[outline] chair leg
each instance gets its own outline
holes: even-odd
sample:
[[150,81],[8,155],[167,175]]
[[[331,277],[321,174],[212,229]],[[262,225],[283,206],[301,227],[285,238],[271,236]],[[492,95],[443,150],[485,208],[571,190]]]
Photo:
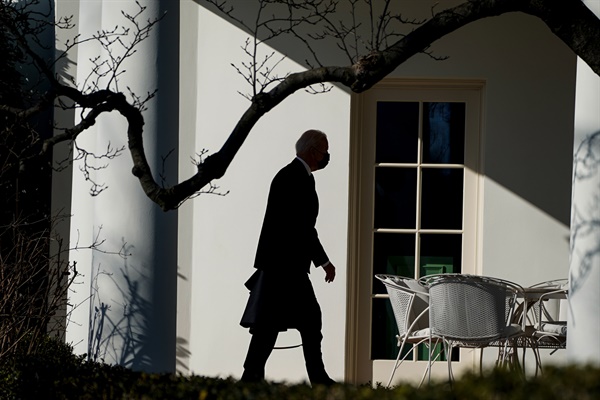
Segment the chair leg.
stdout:
[[389,388],[391,384],[393,377],[398,366],[401,355],[402,350],[402,346],[401,345],[393,368],[389,379],[387,384],[386,387]]
[[[524,373],[525,375],[526,373],[525,365],[525,361],[527,346],[527,340],[526,338],[523,347],[522,364],[522,369]],[[537,371],[536,374],[537,376]],[[537,367],[536,368],[537,370]]]
[[[539,353],[539,349],[533,339],[528,339],[531,341],[531,345],[535,360],[536,365],[535,370],[535,375],[533,376],[537,377],[538,375],[538,370],[541,374],[542,370],[541,357]],[[523,365],[523,369],[525,370],[525,365]]]
[[[427,369],[428,375],[428,386],[431,382],[431,376],[432,358],[431,360],[432,354],[432,338],[430,333],[429,337],[428,342],[429,349],[428,354],[428,365]],[[436,339],[436,345],[439,340],[440,339]]]
[[404,339],[400,339],[401,343],[399,347],[398,355],[395,362],[393,369],[386,387],[388,387],[389,388],[393,379],[395,372],[406,356],[401,358],[401,355],[403,350],[406,343],[405,337]]
[[453,346],[447,341],[443,339],[442,338],[444,345],[444,350],[446,355],[448,366],[448,374],[449,380],[451,383],[454,379],[452,370],[451,359],[451,355]]
[[430,367],[428,363],[428,366],[424,372],[424,373],[420,382],[418,386],[420,388],[422,385],[425,379],[425,378],[428,374]]
[[480,368],[480,374],[482,377],[483,373],[483,356],[484,350],[483,346],[480,350],[480,360],[479,364]]
[[431,375],[431,368],[434,362],[436,362],[440,356],[441,352],[438,352],[434,359],[432,360],[431,358],[432,354],[440,340],[436,339],[434,346],[431,345],[431,341],[428,345],[427,343],[428,349],[428,365],[423,375],[418,387],[421,387],[424,382],[426,376],[430,376],[429,377],[428,383],[430,383]]

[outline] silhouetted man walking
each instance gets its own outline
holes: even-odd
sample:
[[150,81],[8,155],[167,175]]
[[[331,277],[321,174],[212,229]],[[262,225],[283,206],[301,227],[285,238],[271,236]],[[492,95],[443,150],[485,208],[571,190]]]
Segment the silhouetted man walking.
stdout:
[[259,381],[264,379],[266,362],[275,344],[279,332],[294,328],[300,332],[307,371],[311,384],[335,384],[325,371],[321,353],[322,325],[321,311],[308,275],[311,262],[325,271],[325,281],[332,282],[335,277],[335,267],[329,260],[319,240],[315,226],[319,205],[312,172],[323,168],[329,163],[328,143],[326,135],[318,130],[310,130],[302,134],[296,145],[296,158],[278,172],[271,184],[266,211],[257,249],[254,267],[257,269],[246,284],[251,293],[240,324],[250,329],[252,337],[244,365],[243,381]]

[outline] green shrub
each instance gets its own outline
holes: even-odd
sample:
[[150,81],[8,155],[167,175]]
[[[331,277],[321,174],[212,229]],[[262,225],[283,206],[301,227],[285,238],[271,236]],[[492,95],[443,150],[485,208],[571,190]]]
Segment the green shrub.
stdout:
[[154,400],[158,399],[181,400],[187,399],[202,400],[302,400],[306,399],[323,400],[467,400],[535,400],[572,399],[583,400],[600,398],[600,368],[579,366],[545,367],[543,375],[526,379],[517,374],[499,369],[488,371],[481,376],[477,374],[466,374],[451,385],[447,382],[437,382],[422,388],[404,385],[391,389],[366,385],[335,385],[331,387],[318,386],[313,388],[306,384],[288,385],[271,382],[244,384],[232,378],[225,379],[171,374],[152,374],[133,371],[123,367],[85,361],[83,357],[73,355],[71,347],[52,339],[47,339],[38,344],[34,353],[18,352],[9,358],[0,360],[0,399],[59,399]]
[[57,390],[63,390],[56,385],[69,376],[76,376],[83,362],[82,358],[74,355],[71,346],[53,338],[46,337],[33,346],[27,340],[23,340],[15,350],[0,360],[0,399],[20,398],[24,399],[43,398],[50,396]]

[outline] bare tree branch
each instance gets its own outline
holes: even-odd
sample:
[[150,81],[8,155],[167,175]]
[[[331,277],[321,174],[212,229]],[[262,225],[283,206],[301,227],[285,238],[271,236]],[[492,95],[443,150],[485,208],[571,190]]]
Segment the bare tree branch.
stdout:
[[[589,64],[596,73],[600,74],[600,47],[596,40],[581,41],[581,37],[595,38],[600,37],[600,22],[590,10],[580,1],[568,2],[557,0],[483,0],[466,2],[454,8],[437,13],[429,20],[382,51],[373,51],[349,66],[320,67],[289,75],[269,91],[257,93],[252,99],[252,103],[240,119],[220,150],[206,159],[194,176],[170,188],[159,189],[150,179],[149,170],[145,166],[136,164],[135,170],[147,195],[165,210],[173,208],[215,179],[221,178],[256,123],[262,116],[297,91],[316,84],[327,83],[337,83],[348,87],[355,92],[362,92],[370,88],[415,54],[425,52],[434,41],[474,21],[507,13],[520,11],[540,18],[583,59]],[[130,129],[131,134],[137,135],[136,131]]]
[[[372,15],[373,35],[368,43],[356,36],[357,28],[334,22],[336,1],[318,0],[261,0],[254,27],[238,19],[254,35],[244,49],[252,61],[236,69],[253,88],[249,107],[243,114],[220,150],[199,164],[195,175],[170,187],[164,187],[156,181],[146,159],[143,143],[143,103],[153,97],[149,93],[145,101],[136,97],[132,103],[119,90],[99,89],[99,81],[109,75],[108,82],[117,83],[123,58],[134,54],[135,45],[145,38],[157,20],[138,25],[137,21],[143,10],[134,16],[124,15],[134,26],[134,38],[126,45],[124,41],[126,31],[104,32],[95,40],[103,41],[106,48],[117,44],[126,49],[123,56],[112,54],[108,61],[95,60],[94,79],[81,90],[61,83],[47,74],[52,83],[51,96],[70,99],[86,112],[79,124],[44,142],[41,153],[46,152],[56,144],[65,141],[73,141],[82,132],[94,124],[100,114],[117,110],[127,121],[128,145],[133,163],[132,173],[138,178],[145,194],[165,211],[176,208],[185,200],[198,194],[215,179],[222,177],[257,121],[265,114],[298,90],[308,90],[329,83],[343,85],[358,93],[367,90],[412,56],[421,53],[428,54],[429,45],[446,35],[474,21],[511,12],[522,12],[539,18],[600,76],[600,21],[581,1],[545,0],[470,0],[450,9],[435,13],[425,22],[408,20],[389,11],[387,1],[381,16]],[[258,58],[258,48],[262,43],[284,34],[299,38],[302,26],[323,24],[325,32],[312,38],[332,37],[337,39],[338,45],[353,61],[347,66],[318,66],[305,71],[277,76],[271,55]],[[234,10],[221,0],[204,0],[219,9],[225,15],[234,19]],[[398,36],[390,26],[394,23],[413,23],[416,27],[405,35]],[[282,6],[286,7],[283,16],[267,13],[266,7]],[[364,46],[371,50],[359,57],[352,54]],[[44,62],[32,52],[31,57],[41,66]],[[17,111],[11,108],[1,108],[17,115]],[[359,3],[355,0],[349,0],[354,8]],[[396,38],[388,47],[380,48]],[[317,52],[312,52],[318,62]],[[310,49],[310,44],[305,40],[306,46]]]

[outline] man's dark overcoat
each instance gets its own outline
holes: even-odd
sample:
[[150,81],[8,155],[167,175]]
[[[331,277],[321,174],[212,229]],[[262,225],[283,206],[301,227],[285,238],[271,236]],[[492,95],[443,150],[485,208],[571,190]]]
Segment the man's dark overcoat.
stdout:
[[274,328],[280,331],[309,325],[320,328],[321,322],[321,311],[308,276],[311,260],[317,267],[327,262],[328,258],[320,242],[315,227],[319,206],[313,177],[297,157],[277,173],[271,184],[264,220],[258,244],[254,266],[257,270],[246,283],[250,296],[240,324],[250,329],[262,327]]

